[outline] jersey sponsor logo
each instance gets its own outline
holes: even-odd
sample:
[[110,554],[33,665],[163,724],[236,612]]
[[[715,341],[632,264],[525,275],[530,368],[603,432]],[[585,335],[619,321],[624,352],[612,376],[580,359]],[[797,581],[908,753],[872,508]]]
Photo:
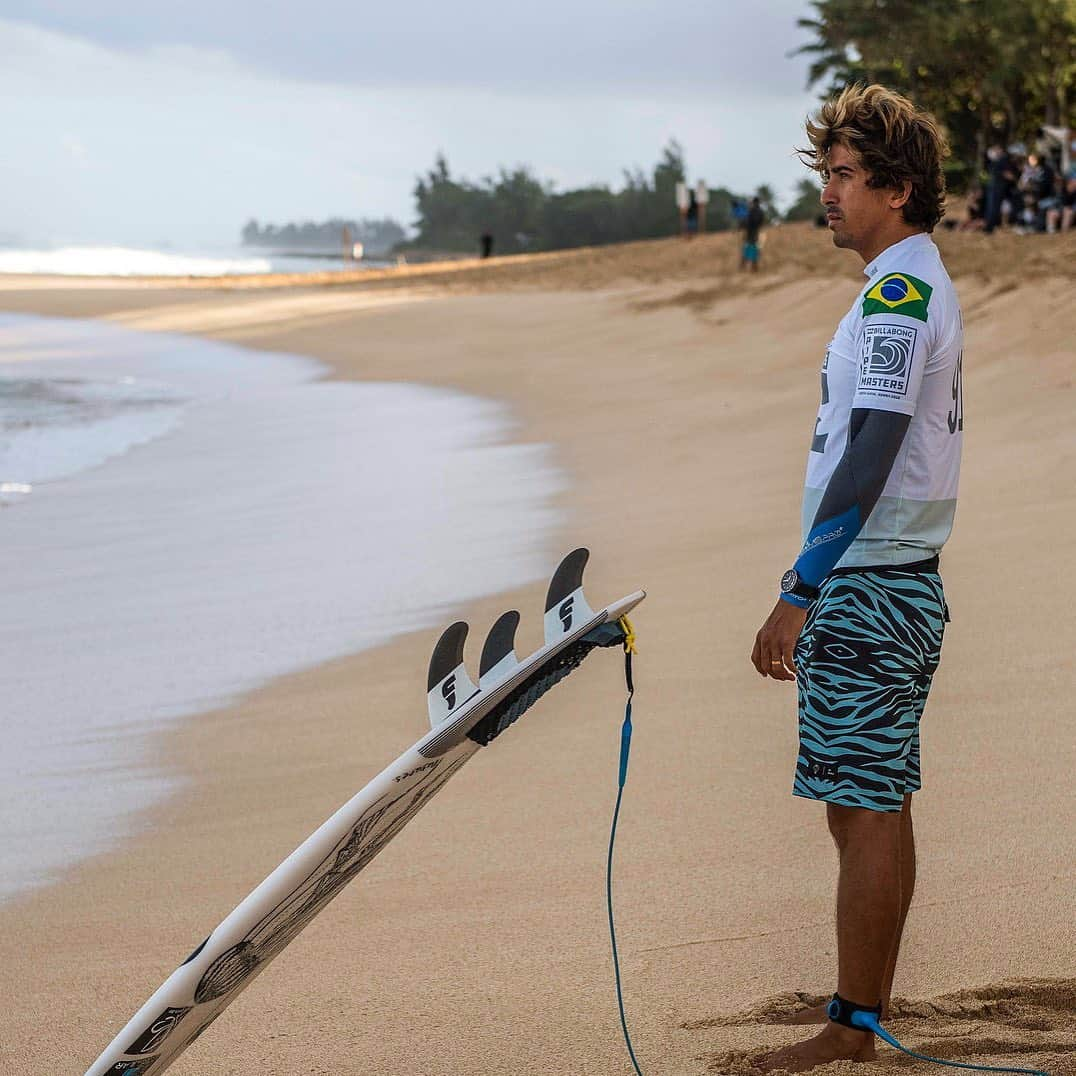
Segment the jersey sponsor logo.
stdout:
[[838,539],[846,533],[843,524],[831,531],[818,535],[804,544],[801,550],[801,554]]
[[865,325],[857,391],[892,398],[907,396],[909,378],[918,329],[900,325],[877,323]]
[[862,312],[864,317],[876,314],[895,313],[927,322],[927,311],[933,289],[929,284],[911,275],[900,273],[891,273],[882,278],[863,295]]

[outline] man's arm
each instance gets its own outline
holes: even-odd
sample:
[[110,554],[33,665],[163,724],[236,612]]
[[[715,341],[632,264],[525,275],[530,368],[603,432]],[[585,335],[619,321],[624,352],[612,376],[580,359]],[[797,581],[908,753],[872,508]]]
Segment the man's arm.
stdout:
[[[805,545],[794,567],[796,571],[809,586],[818,587],[838,562],[865,525],[885,486],[912,417],[898,412],[854,407],[850,415],[848,445],[827,486]],[[810,600],[783,593],[756,638],[751,659],[759,674],[781,680],[795,680],[793,651],[807,615]]]
[[[811,530],[794,567],[801,579],[810,586],[817,588],[836,565],[865,525],[885,486],[912,417],[899,412],[854,407],[850,414],[849,441],[844,454],[834,471],[824,493]],[[790,593],[781,596],[787,602],[806,608],[811,602]]]

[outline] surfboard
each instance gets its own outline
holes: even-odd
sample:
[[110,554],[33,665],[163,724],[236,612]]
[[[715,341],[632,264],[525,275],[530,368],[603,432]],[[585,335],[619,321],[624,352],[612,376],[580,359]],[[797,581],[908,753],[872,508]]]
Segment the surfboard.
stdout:
[[87,1070],[86,1076],[160,1076],[251,982],[402,829],[473,755],[503,732],[553,686],[572,672],[594,648],[623,644],[626,632],[619,621],[646,597],[640,590],[595,612],[583,596],[582,575],[590,553],[581,547],[566,556],[552,577],[545,602],[544,645],[524,660],[516,657],[514,639],[520,615],[515,610],[503,614],[492,627],[483,646],[477,683],[470,677],[463,658],[468,625],[460,621],[445,629],[433,650],[426,684],[430,731],[382,771],[299,846],[216,927],[166,979]]

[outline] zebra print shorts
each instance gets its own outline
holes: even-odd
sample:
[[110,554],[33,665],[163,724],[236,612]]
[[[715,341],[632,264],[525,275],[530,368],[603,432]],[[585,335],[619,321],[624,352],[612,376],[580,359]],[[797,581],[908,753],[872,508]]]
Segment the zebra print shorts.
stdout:
[[919,725],[933,676],[939,662],[947,611],[941,579],[936,572],[909,572],[891,568],[830,575],[810,611],[795,649],[799,705],[799,750],[793,795],[877,811],[900,811],[904,795],[921,788]]

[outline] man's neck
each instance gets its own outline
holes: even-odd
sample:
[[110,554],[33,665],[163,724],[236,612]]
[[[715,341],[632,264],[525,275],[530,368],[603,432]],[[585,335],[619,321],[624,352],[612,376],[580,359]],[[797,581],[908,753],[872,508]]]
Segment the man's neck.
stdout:
[[888,248],[914,235],[925,234],[923,229],[900,222],[898,226],[886,228],[883,233],[871,237],[857,252],[863,260],[865,265],[869,264]]

